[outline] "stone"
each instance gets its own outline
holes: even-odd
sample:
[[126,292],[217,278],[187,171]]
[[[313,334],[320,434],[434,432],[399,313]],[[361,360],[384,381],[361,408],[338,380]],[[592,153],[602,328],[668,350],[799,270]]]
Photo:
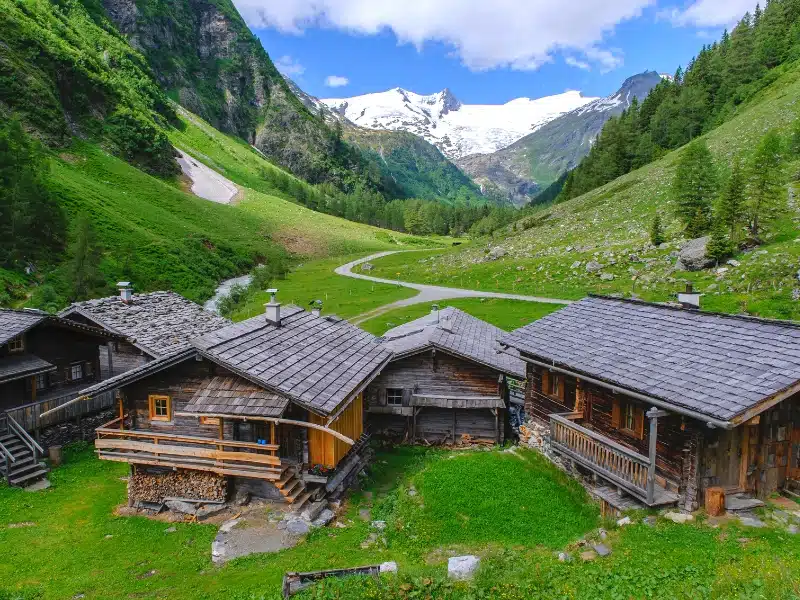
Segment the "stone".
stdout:
[[593,547],[594,551],[601,557],[607,556],[611,554],[611,549],[604,544],[594,544]]
[[581,551],[580,556],[581,560],[586,561],[591,561],[597,558],[597,553],[593,550],[587,550],[582,552]]
[[46,478],[44,478],[31,484],[22,489],[27,492],[36,492],[40,491],[45,490],[51,487],[51,482]]
[[233,519],[228,521],[227,521],[220,526],[219,532],[224,534],[230,532],[242,519]]
[[789,524],[787,528],[787,533],[794,535],[798,534],[799,529],[797,524]]
[[470,555],[465,556],[451,557],[448,561],[448,578],[456,580],[470,580],[479,566],[480,560],[477,556]]
[[558,558],[559,562],[571,562],[572,558],[568,553],[564,552],[559,552],[558,554]]
[[179,513],[192,515],[196,514],[197,510],[196,505],[188,502],[177,500],[170,500],[165,502],[168,509]]
[[603,273],[600,275],[600,279],[604,281],[610,281],[615,279],[614,275],[610,273]]
[[725,503],[725,508],[730,511],[749,510],[764,506],[764,502],[760,500],[740,495],[732,495],[726,496]]
[[630,525],[632,522],[630,518],[631,517],[626,516],[616,521],[617,526],[622,527],[628,525]]
[[386,527],[386,522],[381,520],[376,520],[371,523],[371,527],[378,530],[384,530]]
[[359,510],[359,518],[364,521],[369,521],[371,518],[371,514],[369,509],[364,508]]
[[33,527],[37,525],[33,522],[21,522],[19,523],[12,523],[7,526],[8,528],[13,529],[22,528]]
[[[325,507],[320,513],[318,517],[312,523],[314,527],[322,527],[327,525],[334,519],[335,513],[331,510]],[[342,524],[337,523],[337,527]]]
[[380,564],[379,568],[381,573],[397,573],[398,569],[397,563],[393,561],[389,561]]
[[212,544],[212,548],[211,552],[212,556],[212,561],[215,563],[223,562],[225,558],[226,554],[226,550],[224,542],[218,541],[214,541]]
[[292,519],[287,522],[286,526],[286,530],[289,534],[298,536],[307,534],[310,530],[310,526],[309,523],[302,519]]
[[680,270],[693,271],[701,270],[711,266],[715,263],[714,259],[707,256],[706,251],[710,236],[705,236],[685,242],[678,255],[678,260],[675,267]]
[[671,511],[664,514],[663,517],[675,523],[682,524],[688,522],[694,521],[694,516],[690,514],[674,512]]
[[570,267],[570,269],[574,270],[579,268],[581,266],[582,262],[580,261],[575,261]]
[[196,515],[199,520],[204,520],[216,515],[220,514],[226,511],[227,507],[223,504],[217,505],[204,505],[196,510]]
[[300,515],[304,520],[309,521],[314,521],[327,506],[327,504],[324,500],[320,500],[322,501],[315,502],[308,505],[303,509]]
[[245,490],[239,489],[235,494],[233,501],[233,505],[241,507],[247,505],[250,501],[251,496],[249,492]]
[[507,252],[503,247],[495,246],[488,252],[487,256],[487,260],[494,261],[506,256]]
[[744,516],[740,515],[739,520],[742,525],[747,527],[762,528],[766,526],[766,524],[758,518],[754,516]]
[[173,526],[172,526],[164,530],[166,534],[173,533],[177,532],[177,527]]
[[416,496],[418,492],[412,486],[408,491],[408,495],[414,497],[412,496]]
[[733,267],[738,267],[742,264],[740,262],[734,259],[729,259],[726,264],[727,264]]
[[601,529],[598,530],[598,536],[599,536],[601,540],[606,540],[608,536],[608,535],[606,530],[601,528]]
[[587,263],[585,267],[586,272],[593,273],[601,270],[605,266],[597,261],[592,260]]
[[642,521],[643,524],[649,527],[654,527],[657,523],[657,517],[653,516],[654,515],[650,515],[643,518]]
[[363,549],[367,548],[374,544],[378,539],[378,535],[376,532],[372,532],[364,542],[362,542],[361,547]]
[[364,271],[371,271],[374,269],[374,265],[372,263],[366,262],[361,265],[361,270]]

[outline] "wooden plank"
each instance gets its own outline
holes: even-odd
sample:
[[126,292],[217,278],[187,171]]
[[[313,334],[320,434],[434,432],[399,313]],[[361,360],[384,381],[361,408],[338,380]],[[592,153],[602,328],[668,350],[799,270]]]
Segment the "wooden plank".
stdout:
[[280,476],[280,472],[267,470],[261,471],[248,471],[235,468],[230,468],[192,463],[188,462],[176,462],[165,459],[159,459],[144,457],[139,457],[135,455],[118,454],[103,452],[98,452],[98,457],[103,460],[137,464],[144,464],[154,466],[163,466],[211,472],[223,475],[245,477],[272,481],[276,481]]
[[217,460],[247,462],[274,465],[280,465],[280,458],[271,455],[242,452],[232,452],[183,446],[173,446],[161,444],[114,439],[100,438],[95,441],[96,448],[110,450],[114,449],[157,453],[161,455],[170,454],[180,456],[187,456]]
[[[206,438],[173,434],[168,434],[156,432],[151,432],[139,430],[128,430],[121,432],[116,429],[111,429],[104,427],[96,430],[99,436],[109,436],[113,438],[121,436],[125,438],[136,438],[157,439],[178,442],[191,443],[215,446],[220,444],[220,440],[216,438]],[[263,450],[276,451],[280,449],[280,445],[266,444],[261,444],[229,440],[225,440],[222,445],[229,447],[248,448],[256,450]]]

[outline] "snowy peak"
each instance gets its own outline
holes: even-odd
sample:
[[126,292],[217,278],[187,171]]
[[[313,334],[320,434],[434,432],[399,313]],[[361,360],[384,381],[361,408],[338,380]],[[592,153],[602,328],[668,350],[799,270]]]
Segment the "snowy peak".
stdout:
[[641,102],[657,84],[664,78],[655,71],[647,71],[632,76],[626,79],[618,90],[613,94],[604,98],[597,99],[573,111],[577,115],[613,111],[611,114],[618,114],[629,107],[634,97]]
[[397,131],[407,131],[418,135],[435,145],[447,156],[452,159],[478,153],[492,153],[508,146],[559,116],[595,100],[575,91],[537,99],[519,98],[502,105],[465,105],[448,89],[429,95],[421,95],[399,87],[387,91],[348,98],[320,100],[332,111],[361,127]]

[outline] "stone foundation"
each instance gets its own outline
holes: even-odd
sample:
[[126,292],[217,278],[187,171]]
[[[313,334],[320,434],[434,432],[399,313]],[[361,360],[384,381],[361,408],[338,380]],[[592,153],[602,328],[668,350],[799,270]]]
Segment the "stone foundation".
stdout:
[[110,409],[93,415],[84,415],[78,420],[73,420],[55,425],[41,430],[38,436],[38,442],[46,452],[50,446],[57,445],[61,446],[80,441],[92,442],[96,439],[95,429],[115,418],[116,414],[114,410]]
[[131,504],[140,501],[161,503],[166,498],[180,498],[218,502],[224,502],[227,496],[228,484],[226,477],[213,473],[190,470],[166,471],[154,469],[149,470],[142,467],[135,467],[128,483],[128,497]]

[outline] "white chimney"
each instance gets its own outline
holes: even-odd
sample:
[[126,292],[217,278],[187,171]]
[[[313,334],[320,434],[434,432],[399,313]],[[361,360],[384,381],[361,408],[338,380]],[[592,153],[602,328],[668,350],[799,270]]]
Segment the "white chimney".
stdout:
[[436,321],[438,324],[439,320],[439,305],[437,304],[433,304],[431,308],[431,315],[436,317]]
[[120,298],[123,303],[128,304],[132,303],[133,288],[130,282],[118,282],[117,284],[120,294]]
[[319,299],[312,302],[313,307],[311,311],[312,315],[316,317],[320,317],[322,312],[323,302]]
[[276,301],[276,294],[278,293],[278,289],[268,289],[267,291],[271,296],[270,302],[264,305],[265,307],[265,312],[267,321],[275,325],[280,325],[281,318],[280,309],[281,304]]
[[440,321],[439,325],[440,329],[450,333],[453,331],[452,322],[448,314]]
[[699,309],[700,307],[701,298],[702,294],[695,292],[691,283],[687,283],[685,292],[678,292],[678,301],[684,308],[695,309]]

